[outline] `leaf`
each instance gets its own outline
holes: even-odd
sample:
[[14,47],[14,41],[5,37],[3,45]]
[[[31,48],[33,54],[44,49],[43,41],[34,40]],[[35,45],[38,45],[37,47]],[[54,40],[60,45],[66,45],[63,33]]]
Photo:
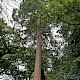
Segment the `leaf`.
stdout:
[[80,56],[78,57],[74,60],[74,62],[78,62],[76,61],[80,62]]
[[11,57],[11,54],[6,54],[1,58],[4,59]]

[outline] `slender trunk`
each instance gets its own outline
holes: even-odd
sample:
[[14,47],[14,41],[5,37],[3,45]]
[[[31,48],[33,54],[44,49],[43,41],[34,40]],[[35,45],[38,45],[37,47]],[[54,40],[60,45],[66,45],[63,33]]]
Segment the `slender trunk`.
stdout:
[[35,62],[34,75],[34,80],[41,80],[41,34],[39,28],[37,28],[37,37],[36,41],[37,39],[36,46],[36,55]]

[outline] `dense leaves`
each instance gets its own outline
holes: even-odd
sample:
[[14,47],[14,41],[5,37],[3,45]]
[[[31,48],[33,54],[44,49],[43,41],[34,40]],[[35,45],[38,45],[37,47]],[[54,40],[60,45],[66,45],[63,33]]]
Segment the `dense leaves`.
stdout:
[[[12,75],[14,79],[18,79],[20,80],[30,78],[31,80],[33,72],[34,67],[33,69],[34,65],[34,57],[35,49],[31,48],[28,48],[22,47],[19,45],[15,43],[14,45],[14,39],[12,36],[13,39],[11,39],[11,37],[12,33],[14,36],[15,34],[13,34],[13,32],[13,28],[12,28],[8,26],[7,26],[6,22],[5,24],[3,19],[0,19],[0,25],[1,23],[0,27],[0,31],[1,29],[0,34],[0,74],[4,74],[5,73],[7,75]],[[24,68],[20,70],[19,66],[20,68],[20,66]]]
[[63,35],[68,42],[69,43],[69,47],[70,47],[75,57],[76,55],[76,57],[80,56],[79,54],[80,52],[80,36],[79,38],[80,32],[80,17],[79,19],[80,15],[80,7],[79,9],[80,5],[80,1],[78,0],[73,1],[75,0],[70,1],[72,2],[68,2],[68,4],[64,6],[64,8],[66,16],[63,16],[64,19],[62,20],[63,24],[61,32],[63,33]]

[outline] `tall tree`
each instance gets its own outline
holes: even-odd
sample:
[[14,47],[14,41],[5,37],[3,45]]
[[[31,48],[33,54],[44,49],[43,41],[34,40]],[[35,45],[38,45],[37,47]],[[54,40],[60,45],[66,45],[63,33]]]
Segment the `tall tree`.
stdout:
[[36,79],[41,80],[41,33],[39,23],[39,19],[37,19],[37,32],[36,36],[37,34],[36,38],[37,36],[36,42],[37,40],[36,45],[36,57],[35,62],[34,75],[34,80],[38,80]]
[[[37,1],[29,0],[25,0],[21,3],[20,8],[20,10],[14,10],[13,15],[14,20],[17,21],[23,28],[25,25],[27,33],[26,37],[27,35],[28,37],[28,38],[34,41],[34,44],[36,41],[36,56],[35,61],[34,76],[34,80],[41,80],[41,56],[42,50],[46,49],[48,50],[49,48],[52,52],[53,48],[52,47],[53,43],[53,39],[51,31],[51,27],[50,24],[54,22],[53,21],[52,16],[50,16],[51,8],[50,9],[49,5],[47,1],[43,1],[35,0]],[[16,14],[17,13],[19,14]]]

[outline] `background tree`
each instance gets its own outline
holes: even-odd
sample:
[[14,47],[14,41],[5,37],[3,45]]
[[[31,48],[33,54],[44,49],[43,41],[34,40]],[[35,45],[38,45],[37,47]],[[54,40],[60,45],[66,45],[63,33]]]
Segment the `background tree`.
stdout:
[[[31,80],[33,72],[34,62],[34,57],[35,49],[31,48],[26,48],[22,46],[22,47],[18,44],[16,44],[16,41],[14,44],[14,38],[15,40],[14,36],[15,36],[14,28],[12,28],[5,23],[3,19],[0,19],[0,75],[5,74],[10,76],[11,75],[14,79],[18,80],[17,79],[21,80],[24,79],[28,80],[27,79]],[[21,71],[19,67],[20,67],[20,66],[24,67]]]
[[[63,5],[64,11],[65,9],[64,15],[65,15],[67,16],[63,16],[62,20],[61,20],[63,23],[63,27],[62,25],[61,31],[63,35],[68,42],[68,45],[72,51],[72,53],[74,56],[74,58],[80,56],[79,53],[79,47],[80,41],[79,43],[80,36],[79,38],[80,31],[80,27],[79,29],[80,24],[79,21],[80,21],[79,17],[80,17],[79,13],[80,15],[80,11],[79,7],[80,1],[78,0],[72,1],[74,0],[67,2],[67,5]],[[79,62],[79,57],[78,60]]]
[[[78,14],[80,14],[80,10],[79,7],[80,1],[78,0],[73,1],[75,0],[66,0],[58,2],[60,3],[61,7],[58,8],[57,6],[57,10],[56,14],[60,15],[55,17],[57,17],[56,21],[57,19],[58,22],[62,22],[61,32],[63,35],[63,36],[68,43],[67,47],[68,46],[67,48],[66,46],[66,54],[70,53],[72,60],[71,63],[72,61],[72,67],[73,67],[71,72],[73,72],[69,74],[69,75],[71,79],[71,76],[70,75],[76,76],[75,77],[73,80],[76,78],[77,79],[79,79],[80,77],[79,78],[80,71],[79,66],[80,68],[79,62],[80,58],[79,51],[80,48],[79,47],[80,42],[79,44],[79,40],[80,36],[79,38],[80,31],[80,27],[79,29],[80,23],[79,25],[80,18],[79,20],[80,15]],[[65,55],[64,56],[65,58]]]

